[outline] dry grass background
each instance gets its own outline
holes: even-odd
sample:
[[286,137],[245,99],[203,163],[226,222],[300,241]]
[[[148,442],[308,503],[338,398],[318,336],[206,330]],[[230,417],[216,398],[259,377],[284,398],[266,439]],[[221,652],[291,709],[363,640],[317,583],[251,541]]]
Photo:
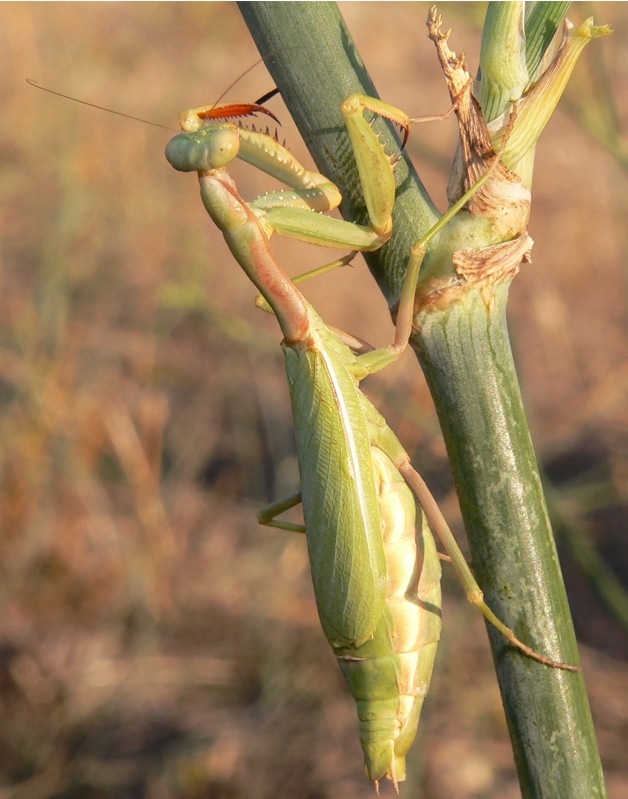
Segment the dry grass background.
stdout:
[[[234,4],[2,4],[2,47],[0,348],[0,571],[0,799],[143,797],[147,799],[372,797],[363,775],[353,706],[318,626],[302,539],[256,527],[255,508],[293,488],[297,477],[276,323],[253,310],[252,292],[198,203],[196,181],[171,170],[162,155],[168,133],[43,94],[25,84],[27,77],[69,94],[176,127],[179,110],[213,100],[257,55]],[[623,4],[574,4],[571,17],[580,22],[589,13],[616,26],[615,36],[589,46],[567,96],[539,148],[532,230],[535,263],[521,273],[512,290],[511,325],[538,453],[546,468],[611,798],[628,793],[625,743],[628,730],[626,611],[604,604],[583,564],[598,564],[626,583],[627,386],[625,239],[626,141],[616,137],[627,117],[628,8]],[[482,623],[450,577],[446,578],[443,641],[405,793],[429,799],[510,799],[519,793]],[[427,4],[354,4],[341,7],[382,96],[416,114],[447,108],[446,92],[424,26]],[[411,357],[368,387],[442,499],[447,516],[456,523],[456,509],[431,400]],[[326,318],[373,341],[388,341],[390,322],[364,266],[322,279],[308,294]],[[410,148],[441,206],[456,125],[415,129]],[[454,30],[453,44],[476,66],[483,4],[451,4],[441,9]],[[328,257],[315,247],[280,244],[280,256],[296,273]],[[271,87],[259,66],[226,99],[253,99]],[[268,190],[266,178],[241,165],[234,170],[245,197]],[[292,151],[310,163],[280,101],[273,101]]]

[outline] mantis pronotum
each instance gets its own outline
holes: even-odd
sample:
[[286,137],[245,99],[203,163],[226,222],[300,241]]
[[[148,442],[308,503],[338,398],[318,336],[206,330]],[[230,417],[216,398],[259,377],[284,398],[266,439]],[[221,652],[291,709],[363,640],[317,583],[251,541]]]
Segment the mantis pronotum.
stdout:
[[[407,130],[412,120],[400,110],[374,99],[355,94],[343,102],[342,110],[355,155],[371,225],[361,226],[315,213],[335,209],[341,198],[338,189],[322,175],[307,170],[270,135],[211,120],[204,125],[202,108],[181,115],[184,131],[168,143],[167,158],[178,171],[198,171],[203,202],[237,260],[275,314],[281,327],[296,433],[302,489],[298,495],[272,505],[258,515],[263,524],[306,533],[317,605],[322,625],[356,700],[367,775],[374,783],[387,776],[396,787],[405,777],[405,756],[415,736],[423,700],[428,689],[440,632],[440,566],[432,535],[426,523],[416,532],[413,489],[429,522],[443,542],[471,602],[522,652],[548,666],[570,670],[577,668],[544,657],[519,641],[485,604],[481,592],[440,511],[396,436],[359,388],[359,381],[395,361],[406,348],[411,328],[415,290],[421,263],[429,243],[482,187],[499,163],[499,152],[479,180],[412,249],[399,307],[394,341],[390,346],[357,354],[323,322],[276,260],[268,243],[272,233],[322,245],[364,251],[377,249],[390,238],[395,190],[392,161],[363,115],[365,108],[394,121]],[[286,183],[291,189],[244,202],[226,168],[237,156]],[[305,526],[278,521],[275,516],[299,502],[303,503]],[[234,106],[227,106],[223,115],[232,115]]]

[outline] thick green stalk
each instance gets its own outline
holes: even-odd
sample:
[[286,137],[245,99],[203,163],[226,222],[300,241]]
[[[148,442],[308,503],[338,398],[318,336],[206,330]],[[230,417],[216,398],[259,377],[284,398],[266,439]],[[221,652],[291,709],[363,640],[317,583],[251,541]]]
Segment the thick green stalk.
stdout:
[[[504,317],[510,274],[493,285],[476,285],[451,300],[425,305],[417,318],[421,330],[414,343],[434,396],[456,480],[477,575],[489,604],[523,639],[542,652],[569,662],[577,662],[577,648],[509,345]],[[259,48],[321,171],[336,183],[347,200],[342,212],[351,220],[362,215],[356,172],[338,109],[340,102],[353,91],[374,92],[361,60],[333,3],[270,3],[241,3],[242,12]],[[606,796],[583,677],[544,668],[511,650],[499,636],[490,636],[524,797],[539,799],[592,799]],[[367,260],[391,307],[396,301],[410,245],[435,221],[434,209],[422,186],[414,183],[414,174],[403,165],[397,172],[399,188],[393,241]]]
[[[473,556],[474,570],[491,608],[517,631],[518,636],[539,650],[574,664],[578,662],[577,647],[536,461],[512,359],[505,314],[509,282],[504,282],[492,295],[493,306],[490,312],[480,289],[473,289],[444,309],[420,314],[421,333],[417,340],[421,363],[434,396],[453,471]],[[603,779],[582,677],[548,669],[539,669],[511,649],[489,626],[490,637],[524,797],[587,799],[605,796]]]
[[486,120],[490,122],[506,110],[514,98],[520,98],[529,81],[525,56],[524,15],[522,3],[513,2],[489,4],[484,26],[480,61],[481,79],[479,86],[479,98]]

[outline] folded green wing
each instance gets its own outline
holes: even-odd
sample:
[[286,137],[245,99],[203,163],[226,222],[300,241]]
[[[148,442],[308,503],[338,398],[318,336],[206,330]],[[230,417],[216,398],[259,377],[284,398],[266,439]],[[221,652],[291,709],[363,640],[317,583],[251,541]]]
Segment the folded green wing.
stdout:
[[381,527],[367,427],[356,383],[345,363],[346,353],[352,354],[326,330],[311,334],[330,338],[323,346],[285,347],[286,363],[295,423],[307,541],[317,605],[324,632],[331,644],[353,646],[362,644],[372,636],[382,615],[385,598],[386,568],[381,533]]

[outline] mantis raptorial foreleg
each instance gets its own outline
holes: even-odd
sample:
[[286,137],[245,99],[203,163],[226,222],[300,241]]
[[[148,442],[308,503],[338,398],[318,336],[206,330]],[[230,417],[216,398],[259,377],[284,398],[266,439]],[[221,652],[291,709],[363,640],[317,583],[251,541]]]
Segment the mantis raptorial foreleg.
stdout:
[[[275,314],[281,327],[295,426],[302,491],[262,512],[260,522],[290,530],[305,531],[318,610],[325,634],[336,654],[358,706],[360,734],[368,777],[375,782],[387,775],[395,786],[405,777],[405,756],[415,736],[423,700],[428,689],[440,630],[440,563],[429,527],[415,528],[416,508],[411,485],[448,551],[472,602],[525,654],[556,668],[574,669],[538,654],[520,642],[483,602],[480,591],[428,489],[411,466],[407,454],[383,418],[358,388],[361,380],[395,362],[407,345],[411,330],[415,293],[420,267],[430,242],[490,179],[499,162],[499,152],[481,178],[412,248],[399,304],[394,341],[389,347],[356,353],[325,324],[280,266],[269,245],[272,232],[325,246],[362,250],[378,249],[391,235],[395,187],[392,163],[362,112],[366,107],[408,128],[410,120],[404,113],[380,101],[353,95],[341,106],[356,156],[370,224],[362,226],[312,213],[336,207],[341,193],[324,176],[305,170],[288,151],[267,135],[215,121],[203,128],[198,113],[183,116],[195,130],[170,141],[166,157],[180,171],[198,171],[203,202],[237,260]],[[246,203],[225,167],[238,156],[287,183],[292,189]],[[276,521],[275,516],[302,500],[305,526]]]

